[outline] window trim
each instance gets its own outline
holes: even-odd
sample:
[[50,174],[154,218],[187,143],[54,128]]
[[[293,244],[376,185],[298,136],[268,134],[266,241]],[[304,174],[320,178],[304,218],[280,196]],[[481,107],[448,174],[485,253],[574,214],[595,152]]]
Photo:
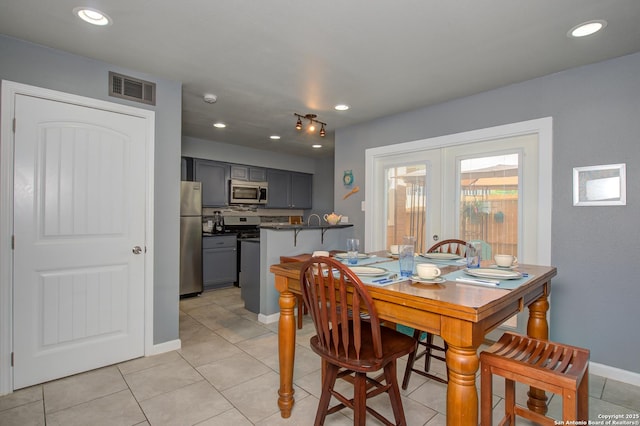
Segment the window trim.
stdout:
[[448,147],[528,134],[538,134],[538,150],[538,240],[536,258],[541,265],[551,265],[551,226],[552,204],[552,135],[553,121],[551,116],[537,119],[497,126],[436,137],[367,149],[365,153],[365,211],[372,213],[365,216],[365,251],[375,250],[381,243],[379,230],[375,227],[377,214],[376,206],[380,201],[380,194],[375,194],[375,181],[384,178],[382,163],[389,161],[389,157],[412,154],[421,151]]

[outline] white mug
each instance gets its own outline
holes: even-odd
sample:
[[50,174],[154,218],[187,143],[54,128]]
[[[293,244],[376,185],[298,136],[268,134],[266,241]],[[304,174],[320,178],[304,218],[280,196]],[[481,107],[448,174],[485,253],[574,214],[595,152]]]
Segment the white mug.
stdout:
[[434,264],[420,263],[416,265],[417,274],[420,278],[427,279],[433,279],[439,277],[441,274],[441,270]]
[[507,254],[495,254],[494,259],[495,263],[500,267],[510,267],[514,264],[517,263],[517,259],[515,256]]
[[391,245],[389,250],[391,254],[396,255],[400,254],[399,253],[399,245]]

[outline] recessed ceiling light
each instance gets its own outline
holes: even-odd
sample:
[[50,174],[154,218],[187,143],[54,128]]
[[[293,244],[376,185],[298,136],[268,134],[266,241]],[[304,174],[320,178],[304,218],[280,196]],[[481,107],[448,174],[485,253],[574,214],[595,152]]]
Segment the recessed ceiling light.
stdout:
[[318,144],[314,144],[313,146],[312,144],[312,148],[317,149],[322,148],[322,145]]
[[225,128],[226,126],[227,125],[221,122],[216,122],[218,123],[214,123],[213,126],[217,128]]
[[274,140],[278,140],[282,138],[278,135],[272,135],[271,134],[270,139]]
[[340,111],[344,111],[349,109],[349,106],[345,104],[339,104],[335,106],[334,109]]
[[203,99],[205,103],[213,104],[213,103],[217,102],[217,95],[208,93],[207,93],[203,95]]
[[607,22],[603,20],[594,20],[592,21],[584,22],[572,28],[568,33],[569,37],[579,38],[591,35],[601,30],[607,26]]
[[105,26],[110,24],[111,20],[108,15],[96,9],[83,7],[77,7],[73,9],[73,13],[86,22],[94,25],[101,26]]

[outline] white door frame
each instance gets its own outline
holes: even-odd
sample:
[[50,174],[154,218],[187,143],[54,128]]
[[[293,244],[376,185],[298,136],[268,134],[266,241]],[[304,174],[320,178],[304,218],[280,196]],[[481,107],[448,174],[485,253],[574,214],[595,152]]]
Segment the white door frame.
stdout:
[[13,225],[13,208],[14,138],[13,125],[15,96],[19,94],[47,99],[139,117],[146,120],[146,132],[147,138],[145,142],[146,162],[146,214],[145,237],[146,253],[144,263],[145,280],[144,285],[144,355],[153,354],[153,273],[154,247],[153,234],[154,224],[153,219],[155,122],[155,112],[147,110],[23,84],[7,81],[2,81],[0,116],[0,206],[4,206],[0,210],[0,395],[13,392],[13,370],[11,363],[13,332],[13,252],[12,247]]
[[[540,174],[538,182],[538,237],[536,258],[538,263],[544,265],[550,265],[551,261],[552,174],[552,137],[553,129],[551,117],[537,119],[470,131],[426,139],[368,149],[365,153],[365,211],[370,212],[385,211],[380,204],[382,197],[374,195],[375,184],[374,180],[379,173],[385,158],[427,150],[486,141],[508,137],[530,134],[537,134],[539,143],[538,148],[538,168],[548,165],[548,172]],[[379,223],[369,215],[365,217],[365,252],[377,249],[385,243],[379,239],[384,238],[379,231]]]

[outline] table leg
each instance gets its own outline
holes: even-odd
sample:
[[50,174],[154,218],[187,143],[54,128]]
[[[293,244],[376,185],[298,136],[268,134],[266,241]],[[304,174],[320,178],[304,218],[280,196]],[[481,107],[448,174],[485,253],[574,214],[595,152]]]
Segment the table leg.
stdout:
[[295,350],[295,321],[294,310],[296,298],[290,291],[286,290],[280,293],[279,299],[280,313],[278,333],[279,354],[280,382],[278,405],[280,409],[282,418],[289,418],[294,404],[293,373]]
[[479,358],[477,354],[477,348],[462,347],[458,347],[449,343],[448,349],[446,353],[446,362],[449,373],[449,380],[447,390],[447,426],[478,425],[478,396],[476,386],[476,376],[479,366]]
[[[531,337],[544,340],[548,340],[548,330],[547,313],[549,305],[546,293],[529,306],[529,317],[527,327],[527,334]],[[528,393],[529,398],[527,402],[528,408],[532,411],[543,415],[547,413],[547,397],[543,390],[531,387]]]

